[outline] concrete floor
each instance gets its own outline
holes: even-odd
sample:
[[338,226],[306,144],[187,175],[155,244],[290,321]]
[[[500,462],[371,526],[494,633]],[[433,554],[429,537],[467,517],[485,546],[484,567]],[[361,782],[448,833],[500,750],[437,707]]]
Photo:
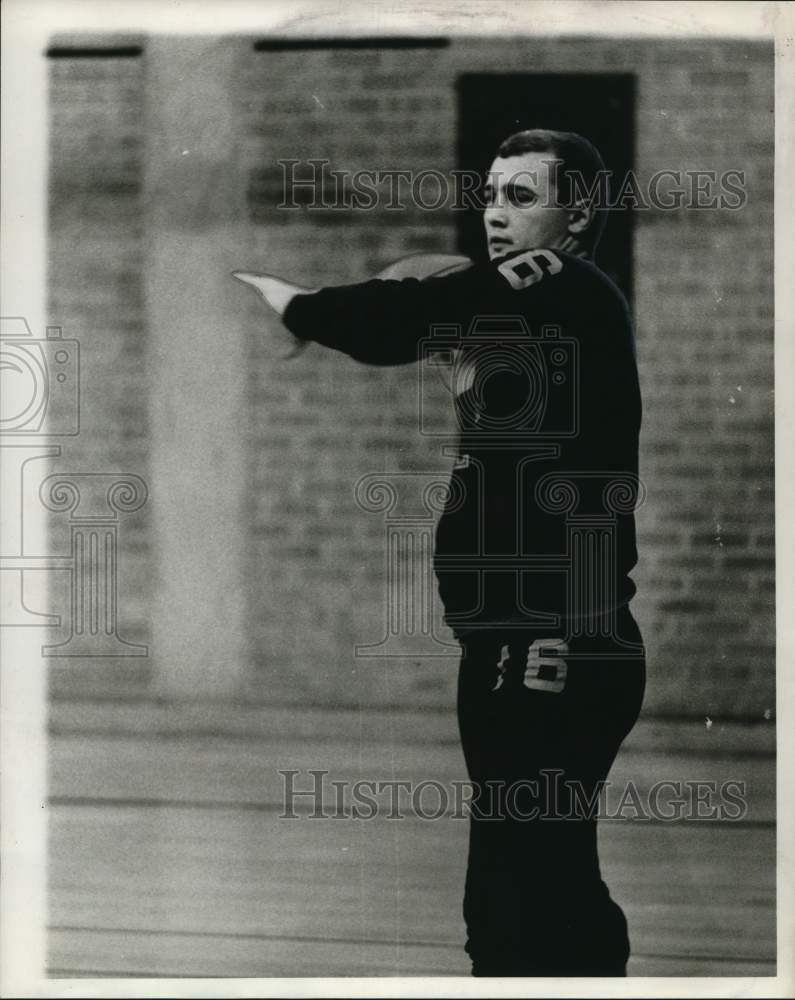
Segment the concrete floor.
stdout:
[[[443,719],[441,741],[401,739],[400,724],[378,740],[375,726],[315,726],[298,718],[288,738],[289,714],[251,730],[231,708],[214,736],[204,725],[162,724],[162,708],[56,707],[52,716],[49,823],[49,971],[51,976],[183,976],[200,977],[469,975],[461,910],[467,834],[467,821],[448,816],[432,821],[410,815],[403,819],[280,819],[283,784],[279,769],[298,769],[296,783],[308,788],[308,768],[326,768],[329,780],[372,778],[451,781],[465,778],[450,719]],[[600,834],[603,875],[628,917],[633,948],[629,971],[634,976],[769,976],[775,974],[775,884],[774,759],[748,736],[708,746],[700,734],[688,747],[663,723],[653,723],[633,744],[631,736],[610,775],[616,785],[631,777],[643,793],[656,780],[745,780],[749,810],[740,822],[603,821]]]

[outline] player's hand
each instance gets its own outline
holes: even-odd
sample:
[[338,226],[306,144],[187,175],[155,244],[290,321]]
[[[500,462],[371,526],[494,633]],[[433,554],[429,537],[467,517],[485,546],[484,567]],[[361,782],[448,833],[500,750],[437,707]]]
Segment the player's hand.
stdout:
[[[261,298],[281,317],[295,295],[312,292],[316,290],[303,287],[272,275],[243,271],[234,271],[231,276],[255,289]],[[295,336],[280,323],[272,332],[272,344],[278,357],[284,359],[295,357],[304,350],[308,342]]]

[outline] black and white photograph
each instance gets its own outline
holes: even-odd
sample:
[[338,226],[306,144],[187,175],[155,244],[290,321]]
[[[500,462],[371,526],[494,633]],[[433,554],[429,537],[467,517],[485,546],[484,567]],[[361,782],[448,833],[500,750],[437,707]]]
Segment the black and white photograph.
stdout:
[[7,0],[3,10],[3,279],[0,339],[2,504],[2,991],[4,996],[790,996],[795,990],[793,935],[792,427],[795,9],[791,3],[480,0],[389,3]]

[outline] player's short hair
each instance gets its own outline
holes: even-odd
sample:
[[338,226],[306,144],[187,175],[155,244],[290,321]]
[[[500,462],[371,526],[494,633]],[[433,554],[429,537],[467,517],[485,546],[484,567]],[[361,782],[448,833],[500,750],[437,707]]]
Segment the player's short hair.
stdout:
[[588,229],[579,240],[592,251],[596,248],[605,226],[607,213],[604,207],[609,201],[609,176],[600,153],[589,140],[574,132],[542,129],[531,129],[512,134],[500,144],[497,154],[502,159],[531,152],[550,153],[554,159],[562,161],[555,174],[557,203],[564,206],[571,205],[585,193],[592,193],[589,199],[595,208],[593,219]]

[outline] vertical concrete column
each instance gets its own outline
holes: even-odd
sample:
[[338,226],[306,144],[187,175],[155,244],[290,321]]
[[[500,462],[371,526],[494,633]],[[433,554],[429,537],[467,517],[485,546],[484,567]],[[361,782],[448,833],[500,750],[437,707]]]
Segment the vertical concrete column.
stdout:
[[146,44],[146,145],[144,176],[145,271],[150,405],[150,486],[154,557],[157,567],[152,605],[154,615],[151,653],[155,662],[155,693],[191,697],[233,697],[239,692],[246,668],[245,563],[247,525],[247,359],[244,297],[229,271],[251,261],[245,216],[245,183],[241,152],[241,114],[236,102],[237,81],[250,43],[236,39],[150,37]]

